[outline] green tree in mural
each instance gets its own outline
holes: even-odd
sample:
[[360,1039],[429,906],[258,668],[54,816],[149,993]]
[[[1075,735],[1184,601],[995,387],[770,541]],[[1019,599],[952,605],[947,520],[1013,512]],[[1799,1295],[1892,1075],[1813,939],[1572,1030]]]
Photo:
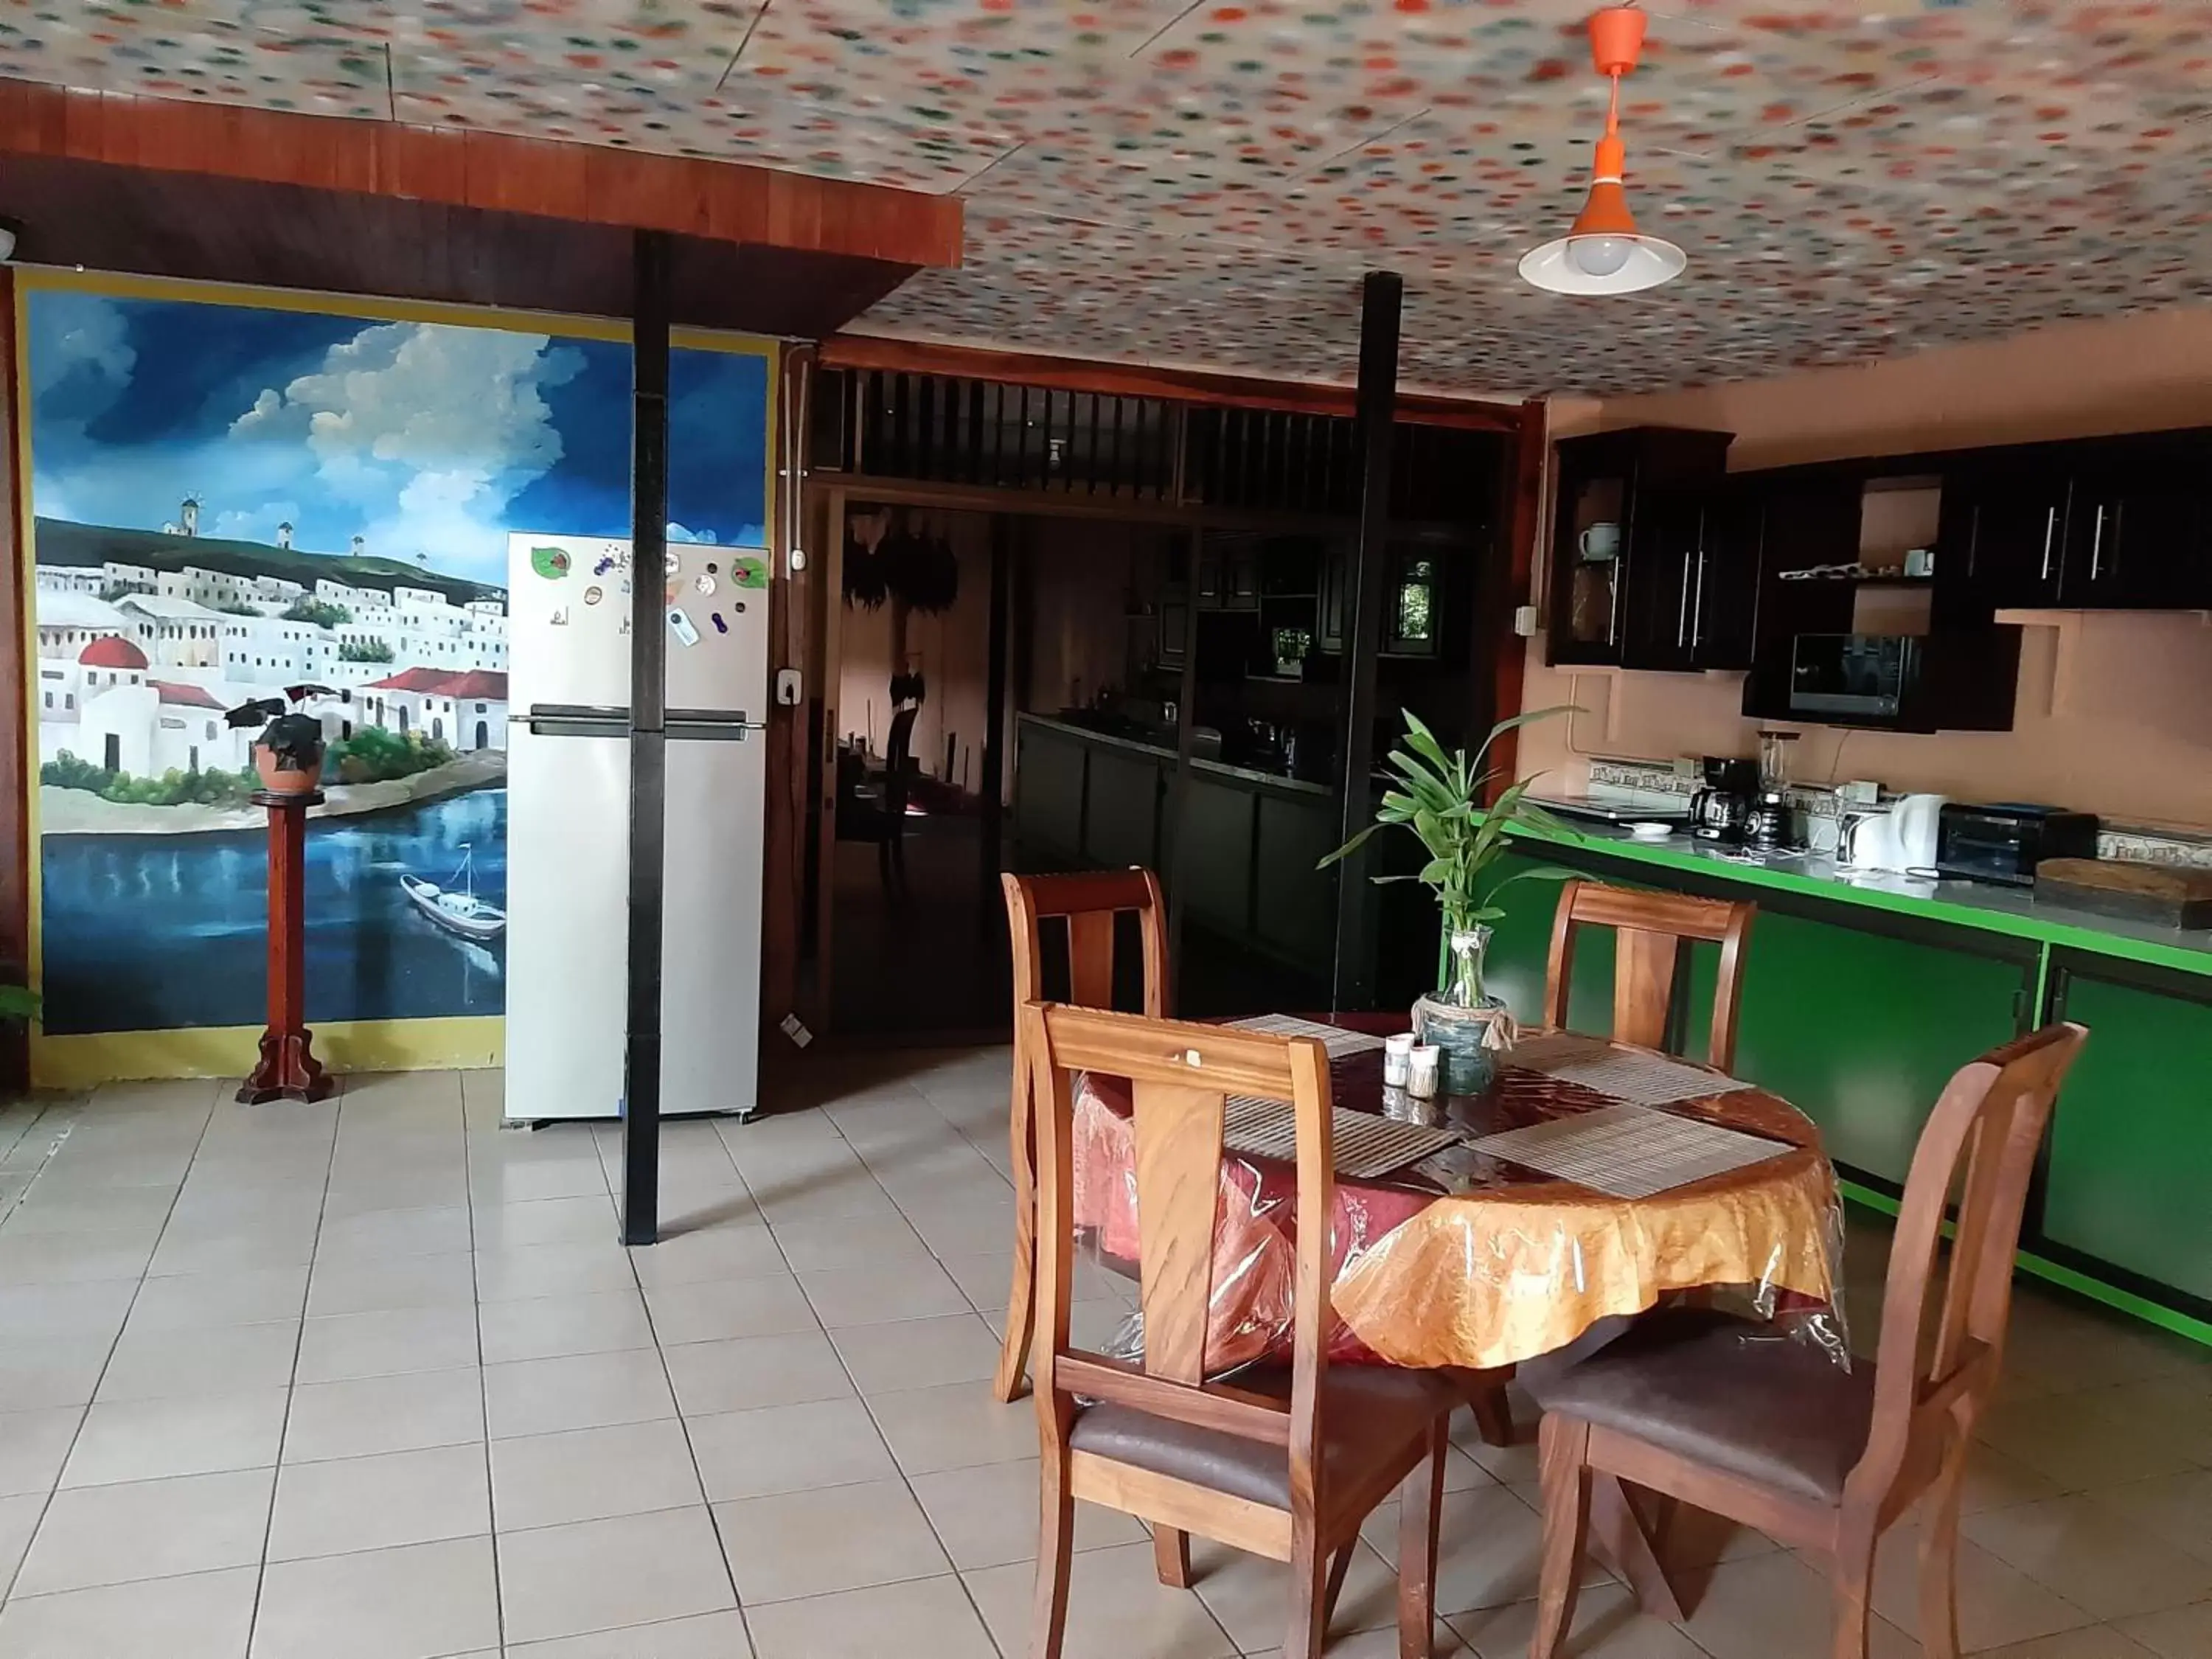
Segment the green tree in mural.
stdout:
[[320,600],[302,599],[295,602],[282,613],[283,619],[311,623],[328,628],[351,623],[352,612],[344,605]]
[[447,743],[425,738],[418,732],[402,735],[380,727],[367,726],[356,729],[353,735],[331,743],[325,750],[325,776],[329,782],[362,783],[406,777],[451,762],[455,753]]
[[341,643],[337,654],[339,661],[350,662],[387,664],[394,660],[393,650],[388,643],[378,639],[362,641],[345,641]]

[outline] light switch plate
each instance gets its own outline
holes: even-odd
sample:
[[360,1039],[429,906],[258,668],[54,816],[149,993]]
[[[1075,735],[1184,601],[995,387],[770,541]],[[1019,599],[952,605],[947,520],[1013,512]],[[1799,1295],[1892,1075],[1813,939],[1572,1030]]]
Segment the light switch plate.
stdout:
[[775,701],[780,706],[796,707],[802,702],[803,684],[800,670],[787,666],[778,670],[775,680]]

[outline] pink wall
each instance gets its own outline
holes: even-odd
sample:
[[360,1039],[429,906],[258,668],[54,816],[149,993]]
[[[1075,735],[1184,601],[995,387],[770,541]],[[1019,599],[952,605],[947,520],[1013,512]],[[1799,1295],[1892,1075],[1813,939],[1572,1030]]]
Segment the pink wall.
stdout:
[[[2049,329],[2005,342],[1946,349],[1875,364],[1632,398],[1557,401],[1551,410],[1553,436],[1645,423],[1713,428],[1737,433],[1730,463],[1735,471],[1832,459],[2212,423],[2212,309],[2193,309]],[[2050,613],[2025,634],[2018,709],[2011,732],[1906,736],[1810,727],[1800,745],[1800,775],[1813,781],[1871,776],[1895,788],[1935,790],[1964,798],[2045,799],[2127,822],[2212,826],[2212,625],[2197,615]],[[1753,754],[1756,724],[1740,716],[1741,678],[1553,670],[1541,660],[1540,641],[1525,673],[1524,708],[1578,702],[1588,713],[1523,732],[1522,765],[1579,785],[1590,755],[1661,758],[1708,753]]]

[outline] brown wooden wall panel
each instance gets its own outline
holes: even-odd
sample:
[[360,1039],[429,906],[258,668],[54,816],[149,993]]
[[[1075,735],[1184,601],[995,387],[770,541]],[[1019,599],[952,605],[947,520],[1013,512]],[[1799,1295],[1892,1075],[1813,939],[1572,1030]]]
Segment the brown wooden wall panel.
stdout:
[[[1353,387],[1256,378],[859,334],[842,334],[823,343],[821,359],[826,367],[924,374],[1127,397],[1160,398],[1206,407],[1255,409],[1349,417],[1355,414]],[[1401,392],[1395,414],[1401,422],[1505,433],[1517,431],[1522,410],[1515,404]]]
[[962,209],[957,199],[754,167],[496,134],[228,107],[0,79],[0,151],[368,195],[771,246],[914,266],[956,266],[961,258]]

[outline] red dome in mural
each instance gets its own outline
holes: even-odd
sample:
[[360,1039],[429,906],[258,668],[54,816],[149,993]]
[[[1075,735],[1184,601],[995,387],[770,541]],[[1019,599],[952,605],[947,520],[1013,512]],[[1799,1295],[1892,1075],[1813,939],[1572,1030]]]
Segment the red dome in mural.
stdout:
[[104,635],[86,645],[77,659],[82,666],[128,671],[143,671],[149,667],[149,660],[141,650],[129,641],[118,635]]

